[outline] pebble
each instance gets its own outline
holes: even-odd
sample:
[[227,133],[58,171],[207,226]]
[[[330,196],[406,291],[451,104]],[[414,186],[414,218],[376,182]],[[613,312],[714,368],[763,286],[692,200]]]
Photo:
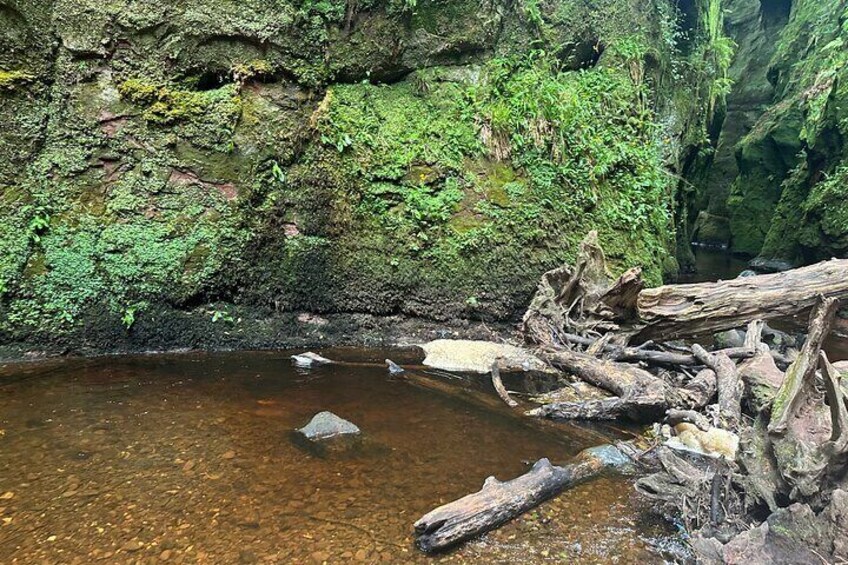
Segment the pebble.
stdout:
[[330,558],[330,554],[325,551],[317,551],[311,554],[312,560],[318,563],[322,563],[326,561]]
[[143,543],[136,539],[125,542],[121,547],[121,550],[128,552],[135,552],[140,550],[144,547]]
[[236,453],[234,450],[230,450],[226,452],[222,455],[222,459],[229,460],[233,459],[236,457]]
[[168,549],[162,551],[159,556],[159,559],[163,561],[167,561],[171,556],[172,555],[172,551]]
[[0,500],[11,500],[15,496],[14,492],[8,491],[0,495]]

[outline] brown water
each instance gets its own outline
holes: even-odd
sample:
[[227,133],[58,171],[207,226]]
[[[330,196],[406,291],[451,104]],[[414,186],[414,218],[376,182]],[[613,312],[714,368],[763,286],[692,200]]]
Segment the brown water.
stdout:
[[[429,509],[478,489],[488,474],[509,479],[525,471],[527,462],[546,456],[558,463],[599,440],[598,435],[563,426],[542,430],[512,415],[507,409],[484,409],[455,396],[439,394],[389,378],[382,367],[332,366],[299,373],[283,353],[169,355],[56,361],[43,364],[0,367],[0,563],[318,563],[322,562],[603,563],[647,563],[663,561],[654,544],[674,544],[665,527],[645,515],[628,479],[607,477],[572,490],[484,538],[438,558],[425,558],[412,546],[412,523]],[[356,423],[376,448],[353,456],[320,458],[295,447],[288,434],[322,410],[330,410]],[[333,357],[359,361],[382,361],[386,352],[334,351]]]

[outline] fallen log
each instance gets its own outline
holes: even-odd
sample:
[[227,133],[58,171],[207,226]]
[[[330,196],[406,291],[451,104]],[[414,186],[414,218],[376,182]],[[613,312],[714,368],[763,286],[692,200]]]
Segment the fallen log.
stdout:
[[[625,347],[604,342],[601,349],[611,360],[623,362],[644,362],[649,364],[673,367],[695,366],[703,364],[694,354],[690,353],[659,351],[633,347]],[[752,357],[755,353],[755,348],[747,347],[741,347],[724,349],[719,351],[732,359],[746,359]],[[584,337],[572,334],[562,334],[569,343],[590,347],[594,346],[599,340]]]
[[618,397],[595,399],[576,402],[563,402],[546,404],[537,408],[527,411],[526,415],[533,417],[549,418],[559,420],[592,420],[596,421],[615,420],[633,411],[633,407]]
[[757,276],[718,282],[680,285],[668,285],[641,291],[637,307],[639,320],[644,326],[633,338],[638,341],[656,338],[671,339],[721,331],[742,326],[752,319],[772,319],[792,316],[814,307],[819,294],[829,298],[848,298],[848,259],[836,259],[814,265],[775,274]]
[[586,408],[577,405],[586,403],[568,403],[543,407],[545,416],[568,419],[570,414],[585,414],[584,419],[615,419],[622,416],[638,421],[653,421],[662,417],[668,404],[665,392],[665,384],[663,380],[637,367],[596,358],[590,355],[563,349],[548,349],[540,350],[539,356],[552,365],[576,376],[590,384],[608,391],[619,398],[595,402]]
[[583,450],[566,466],[553,466],[548,459],[542,459],[535,463],[529,472],[507,482],[498,481],[495,477],[487,477],[481,490],[435,509],[414,523],[414,529],[417,547],[428,554],[447,549],[498,527],[556,495],[565,489],[599,475],[606,470],[627,466],[631,461],[618,448],[608,445]]
[[[468,380],[447,380],[416,370],[409,366],[405,366],[405,372],[394,376],[397,381],[445,397],[461,401],[470,408],[485,411],[488,417],[494,416],[507,418],[516,425],[523,426],[560,441],[564,434],[576,438],[585,438],[593,435],[598,443],[608,441],[610,436],[593,429],[570,423],[556,423],[545,420],[526,418],[520,411],[506,410],[501,400],[489,393],[472,385]],[[586,439],[587,443],[592,440]]]

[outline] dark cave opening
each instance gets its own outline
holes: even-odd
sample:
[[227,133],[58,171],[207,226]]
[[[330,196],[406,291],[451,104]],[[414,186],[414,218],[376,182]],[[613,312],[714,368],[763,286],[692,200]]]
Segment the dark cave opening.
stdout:
[[792,8],[792,0],[760,0],[760,9],[762,17],[762,21],[765,28],[782,27],[788,22]]

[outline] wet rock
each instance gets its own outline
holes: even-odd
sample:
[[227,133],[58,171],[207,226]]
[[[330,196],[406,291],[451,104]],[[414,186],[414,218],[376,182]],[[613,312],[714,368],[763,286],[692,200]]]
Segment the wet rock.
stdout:
[[718,333],[714,336],[716,348],[721,349],[743,347],[745,342],[746,332],[742,330],[736,329]]
[[541,360],[522,348],[509,345],[482,341],[454,340],[436,340],[421,346],[426,355],[423,365],[447,371],[462,372],[485,374],[489,372],[494,362],[498,360],[503,371],[527,371],[550,372],[551,368]]
[[311,441],[319,441],[349,435],[359,435],[361,432],[359,428],[352,423],[337,416],[331,412],[326,411],[316,414],[306,426],[297,430],[301,434],[307,439]]
[[404,373],[405,371],[404,369],[389,359],[386,359],[385,361],[387,365],[389,373],[392,375],[399,375]]
[[772,328],[768,324],[764,324],[762,336],[765,342],[770,345],[782,351],[789,347],[796,348],[803,339],[803,334],[799,340],[799,338],[777,329]]
[[746,269],[739,274],[737,278],[747,278],[759,275],[756,271],[750,269]]
[[302,354],[292,355],[291,358],[296,366],[305,368],[320,365],[332,364],[334,362],[313,352],[308,352]]
[[752,270],[762,273],[777,273],[793,269],[795,265],[788,261],[780,259],[769,259],[760,257],[751,261],[749,264]]

